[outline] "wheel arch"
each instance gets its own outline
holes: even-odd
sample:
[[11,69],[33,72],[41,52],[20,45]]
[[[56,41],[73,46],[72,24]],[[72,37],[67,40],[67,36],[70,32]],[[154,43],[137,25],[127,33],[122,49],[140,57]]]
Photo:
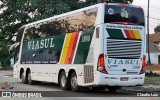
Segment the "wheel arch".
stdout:
[[27,68],[26,71],[26,76],[27,76],[30,70],[30,68]]
[[68,81],[69,81],[73,72],[75,72],[77,76],[77,74],[75,70],[76,69],[70,69],[68,73],[67,80]]
[[24,68],[21,68],[20,71],[19,77],[21,80],[22,77],[21,76],[24,71]]

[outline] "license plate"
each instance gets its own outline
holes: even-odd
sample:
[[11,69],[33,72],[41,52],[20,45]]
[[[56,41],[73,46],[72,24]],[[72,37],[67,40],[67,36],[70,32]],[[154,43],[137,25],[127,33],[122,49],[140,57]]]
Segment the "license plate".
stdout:
[[129,78],[127,77],[122,77],[121,76],[120,81],[128,81]]

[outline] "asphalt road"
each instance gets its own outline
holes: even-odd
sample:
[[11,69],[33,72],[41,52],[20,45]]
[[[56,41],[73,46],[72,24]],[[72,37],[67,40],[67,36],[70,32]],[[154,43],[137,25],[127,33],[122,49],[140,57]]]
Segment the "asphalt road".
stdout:
[[[133,100],[135,99],[131,99],[131,97],[136,97],[139,92],[133,91],[129,91],[124,89],[120,90],[115,93],[110,93],[107,89],[104,91],[94,91],[87,89],[87,91],[78,92],[66,91],[61,90],[59,86],[57,84],[49,83],[39,83],[35,85],[23,84],[20,79],[14,79],[14,78],[10,76],[5,76],[11,73],[0,73],[0,87],[4,86],[4,82],[8,82],[10,86],[15,87],[12,89],[8,90],[0,89],[0,91],[24,91],[31,91],[36,92],[34,91],[41,92],[43,97],[43,93],[49,95],[51,97],[53,96],[54,98],[47,98],[47,100],[54,100],[55,98],[56,97],[60,97],[56,99],[64,99],[65,96],[65,100],[69,99],[70,100],[75,100],[75,98],[81,100],[95,100],[97,98],[103,100],[107,100],[104,98],[108,97],[107,98],[115,97],[119,99],[117,100],[121,100],[120,98],[125,97],[129,97],[129,98],[124,100]],[[10,99],[4,98],[0,98],[0,100],[23,100],[19,98],[8,98]],[[34,100],[40,100],[42,99],[35,98],[31,98]],[[148,97],[144,100],[151,100]],[[140,93],[144,93],[146,91],[140,91]],[[154,99],[152,98],[152,100],[158,100],[160,100],[156,98]],[[46,98],[43,98],[43,100],[46,100]],[[115,98],[114,100],[116,100]],[[121,99],[123,100],[125,99]],[[69,97],[71,98],[68,98]]]
[[[14,87],[13,89],[10,89],[10,91],[55,91],[59,93],[66,93],[70,96],[74,96],[75,94],[76,98],[78,95],[79,97],[84,96],[94,97],[96,96],[100,97],[98,96],[112,96],[110,95],[117,96],[132,96],[136,94],[134,92],[130,92],[122,90],[119,91],[115,93],[111,93],[107,90],[103,91],[94,91],[87,89],[86,90],[86,91],[79,92],[65,91],[61,90],[61,89],[57,84],[51,83],[45,83],[45,82],[34,84],[36,85],[23,84],[20,79],[14,79],[13,77],[7,76],[1,76],[0,78],[0,82],[1,86],[4,85],[4,82],[8,82],[9,84],[10,85]],[[1,89],[3,91],[7,91],[9,90],[5,90]],[[60,95],[58,96],[65,96],[62,94]]]

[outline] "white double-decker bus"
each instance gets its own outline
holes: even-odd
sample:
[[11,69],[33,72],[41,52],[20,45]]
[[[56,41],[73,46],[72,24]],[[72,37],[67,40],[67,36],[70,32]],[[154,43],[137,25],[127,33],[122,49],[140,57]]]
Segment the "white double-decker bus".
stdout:
[[61,88],[64,90],[70,89],[73,91],[78,91],[82,87],[100,88],[103,89],[108,88],[109,91],[115,91],[122,86],[134,86],[143,85],[145,76],[143,68],[145,67],[145,41],[146,37],[145,30],[145,19],[144,12],[142,8],[136,6],[123,4],[105,3],[102,3],[84,8],[52,17],[42,20],[27,24],[20,28],[17,35],[15,44],[11,46],[10,51],[14,50],[17,57],[17,61],[14,66],[14,78],[20,78],[24,84],[33,84],[37,81],[43,81],[48,82],[59,83]]

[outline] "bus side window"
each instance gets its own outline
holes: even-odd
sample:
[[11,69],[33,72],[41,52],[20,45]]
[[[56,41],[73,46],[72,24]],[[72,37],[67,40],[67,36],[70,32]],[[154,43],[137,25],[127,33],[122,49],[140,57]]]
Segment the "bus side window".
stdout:
[[55,55],[57,56],[57,62],[59,62],[61,52],[59,51],[61,50],[57,50]]
[[25,27],[22,27],[22,28],[18,30],[18,33],[16,39],[16,43],[18,43],[19,41],[20,44],[16,47],[14,53],[15,51],[15,61],[19,60],[18,59],[20,46],[21,44],[21,41],[22,37]]
[[52,54],[53,52],[54,51],[50,50],[49,49],[48,54]]

